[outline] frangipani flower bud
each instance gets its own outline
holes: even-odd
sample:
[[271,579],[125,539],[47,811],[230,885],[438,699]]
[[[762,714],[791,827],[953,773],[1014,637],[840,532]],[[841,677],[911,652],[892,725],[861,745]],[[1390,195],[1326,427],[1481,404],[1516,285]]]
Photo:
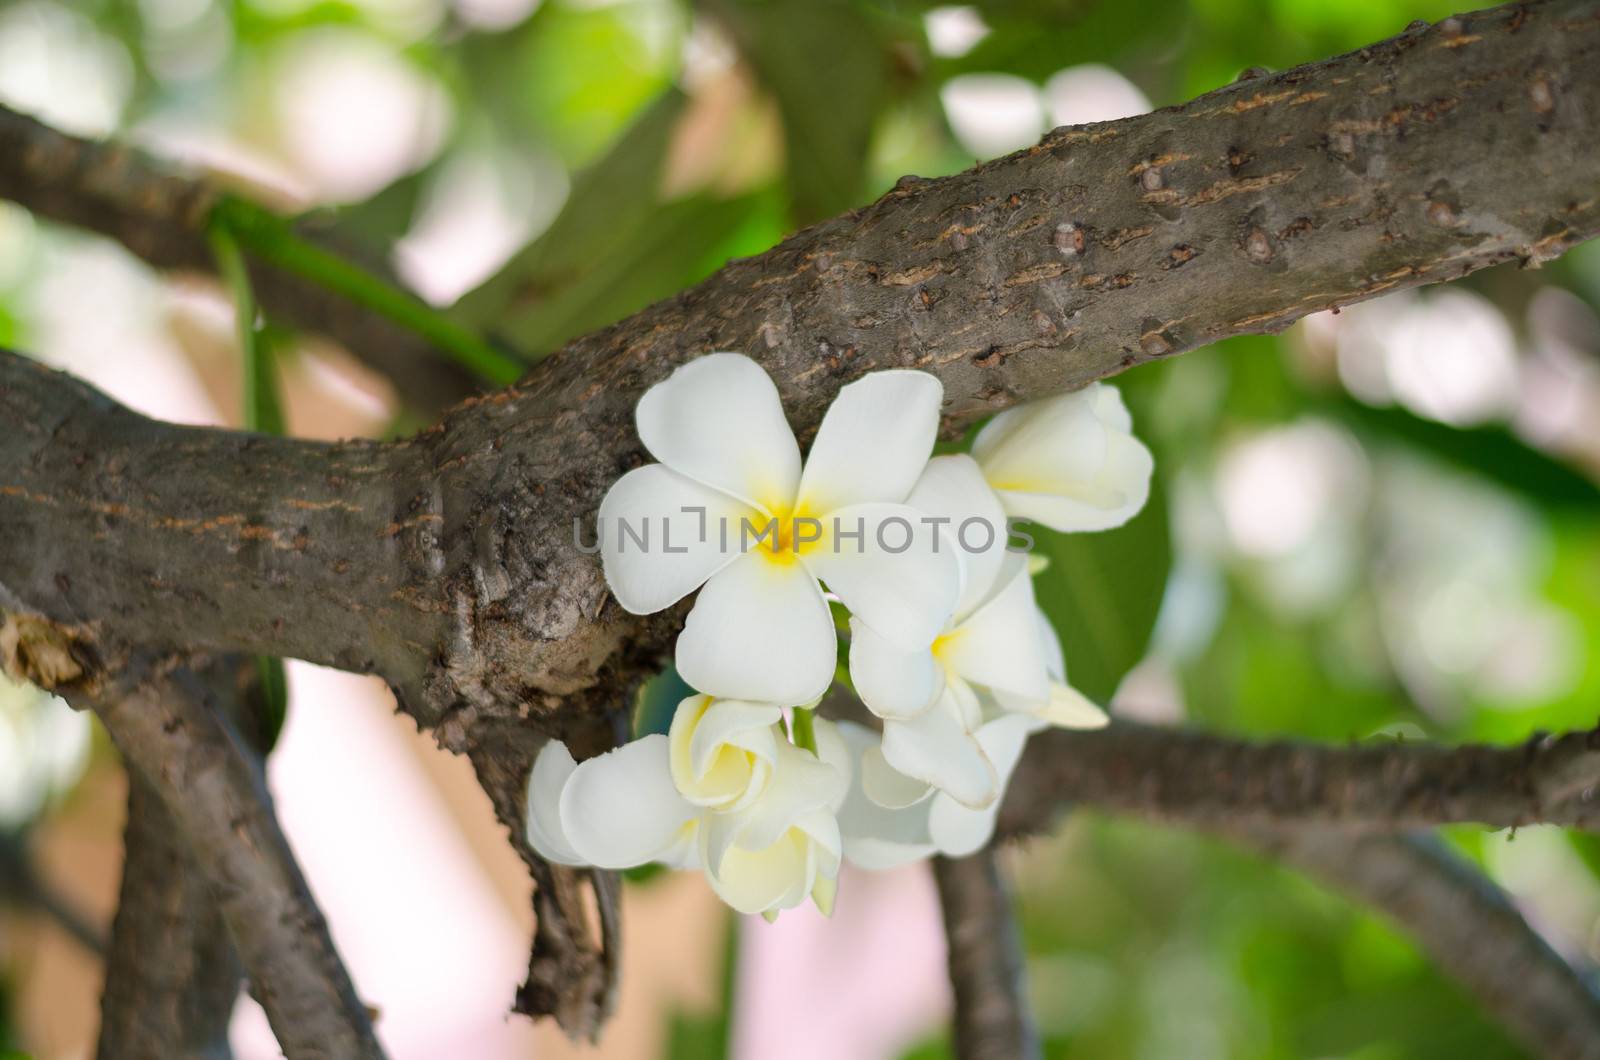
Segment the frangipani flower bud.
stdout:
[[1095,383],[1082,390],[1022,405],[999,414],[978,433],[971,451],[1010,516],[1032,520],[1057,531],[1099,531],[1122,525],[1141,509],[1148,497],[1153,462],[1150,452],[1131,432],[1133,423],[1117,389],[1109,384]]

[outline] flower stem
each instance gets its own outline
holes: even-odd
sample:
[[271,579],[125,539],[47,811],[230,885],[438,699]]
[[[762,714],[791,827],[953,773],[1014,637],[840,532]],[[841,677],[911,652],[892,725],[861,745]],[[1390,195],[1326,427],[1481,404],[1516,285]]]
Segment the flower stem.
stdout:
[[505,385],[518,380],[525,366],[440,312],[351,263],[300,238],[283,218],[243,199],[224,197],[213,209],[209,224],[213,233],[223,229],[244,248],[263,261],[309,279],[381,315],[430,341],[440,350],[491,383]]
[[814,724],[814,710],[798,707],[793,711],[793,738],[795,746],[808,750],[814,755],[818,755]]

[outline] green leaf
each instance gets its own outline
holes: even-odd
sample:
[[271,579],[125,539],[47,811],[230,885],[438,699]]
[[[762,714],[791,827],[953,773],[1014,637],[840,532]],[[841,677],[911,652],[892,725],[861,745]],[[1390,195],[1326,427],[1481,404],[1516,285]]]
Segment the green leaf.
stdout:
[[684,681],[673,666],[668,665],[661,673],[647,681],[637,692],[633,720],[633,738],[638,739],[648,735],[667,733],[677,706],[684,699],[697,693]]
[[1159,611],[1171,563],[1171,546],[1165,496],[1155,483],[1145,509],[1125,526],[1102,533],[1061,534],[1030,525],[1027,529],[1036,539],[1034,554],[1048,558],[1049,566],[1035,577],[1037,600],[1062,640],[1070,684],[1096,702],[1107,702],[1126,673],[1144,656]]
[[784,128],[787,172],[793,219],[797,224],[809,224],[861,204],[873,130],[888,96],[888,44],[879,25],[856,6],[834,0],[747,0],[716,5],[763,84],[776,98]]
[[1400,409],[1379,409],[1348,399],[1328,403],[1329,413],[1372,438],[1402,443],[1471,473],[1484,477],[1545,508],[1594,512],[1600,509],[1600,490],[1591,479],[1563,462],[1524,443],[1503,426],[1460,428],[1424,419]]
[[288,705],[288,690],[283,659],[275,657],[257,656],[256,663],[261,692],[261,715],[263,742],[262,753],[270,752],[275,746],[286,720]]

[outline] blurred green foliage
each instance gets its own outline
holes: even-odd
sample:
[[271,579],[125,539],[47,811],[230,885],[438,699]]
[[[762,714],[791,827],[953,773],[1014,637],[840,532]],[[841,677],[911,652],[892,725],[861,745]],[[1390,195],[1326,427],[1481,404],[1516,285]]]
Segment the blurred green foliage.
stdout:
[[[905,173],[950,174],[974,161],[947,123],[939,92],[961,74],[1005,73],[1039,86],[1065,67],[1107,63],[1161,107],[1227,84],[1248,66],[1277,69],[1330,56],[1453,12],[1460,0],[996,0],[976,6],[987,32],[960,55],[934,53],[921,0],[547,0],[501,23],[473,22],[465,2],[197,1],[195,21],[174,27],[159,1],[64,0],[124,51],[132,76],[122,126],[159,121],[206,125],[282,163],[286,130],[274,125],[272,64],[331,28],[375,44],[441,94],[450,112],[439,140],[364,202],[327,202],[307,222],[378,256],[420,223],[462,159],[493,157],[506,201],[527,200],[526,237],[446,311],[453,324],[529,360],[698,281],[731,257],[761,252],[796,227],[866,202]],[[1119,379],[1159,468],[1151,506],[1127,528],[1096,536],[1042,535],[1041,601],[1063,637],[1073,683],[1104,701],[1141,659],[1140,710],[1165,688],[1159,716],[1236,733],[1345,741],[1391,731],[1422,738],[1518,741],[1539,730],[1593,724],[1600,695],[1600,500],[1593,469],[1541,447],[1506,413],[1465,429],[1431,420],[1403,400],[1371,406],[1347,391],[1316,338],[1299,328],[1280,337],[1241,337]],[[1086,816],[1019,857],[1023,927],[1038,1015],[1052,1057],[1407,1058],[1517,1056],[1501,1035],[1390,926],[1293,874],[1194,835]],[[1249,445],[1290,443],[1308,425],[1336,473],[1299,551],[1245,547],[1226,487]],[[1540,273],[1496,272],[1463,283],[1503,311],[1524,359],[1539,348],[1532,307],[1547,289],[1600,306],[1600,244],[1590,244]],[[1600,904],[1600,863],[1589,840],[1576,840],[1573,867],[1526,898],[1558,941],[1585,953]],[[0,270],[0,344],[34,337],[28,269]],[[727,1001],[719,1014],[674,1019],[672,1057],[723,1056],[727,1041]],[[661,731],[685,688],[669,673],[641,693],[636,731]],[[1497,873],[1517,850],[1472,829],[1447,830],[1458,845]],[[206,62],[174,63],[202,21],[224,46]],[[1592,341],[1574,354],[1592,369],[1600,356]],[[934,1040],[913,1057],[948,1056]]]

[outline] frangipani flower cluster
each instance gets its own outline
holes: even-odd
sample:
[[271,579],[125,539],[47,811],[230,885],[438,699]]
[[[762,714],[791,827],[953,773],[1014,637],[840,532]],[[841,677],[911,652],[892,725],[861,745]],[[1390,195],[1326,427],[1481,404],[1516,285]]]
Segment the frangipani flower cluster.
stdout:
[[[970,853],[988,841],[1006,783],[1030,734],[1048,726],[1097,728],[1106,717],[1067,684],[1061,644],[1034,599],[1030,565],[1011,522],[1027,518],[1059,531],[1103,530],[1128,521],[1147,499],[1152,463],[1115,388],[1103,384],[1006,411],[980,431],[969,455],[932,456],[943,394],[938,379],[920,371],[876,372],[840,389],[803,460],[772,381],[754,360],[721,352],[688,363],[645,394],[636,411],[639,437],[658,462],[631,471],[614,484],[600,507],[598,537],[608,585],[625,610],[642,614],[666,609],[698,590],[675,649],[677,672],[699,693],[679,703],[668,735],[648,735],[579,765],[559,742],[543,749],[529,777],[528,838],[551,861],[619,869],[651,861],[703,870],[716,892],[737,910],[774,915],[809,898],[831,910],[841,856],[873,869],[932,855]],[[837,681],[877,725],[813,719],[812,710]]]

